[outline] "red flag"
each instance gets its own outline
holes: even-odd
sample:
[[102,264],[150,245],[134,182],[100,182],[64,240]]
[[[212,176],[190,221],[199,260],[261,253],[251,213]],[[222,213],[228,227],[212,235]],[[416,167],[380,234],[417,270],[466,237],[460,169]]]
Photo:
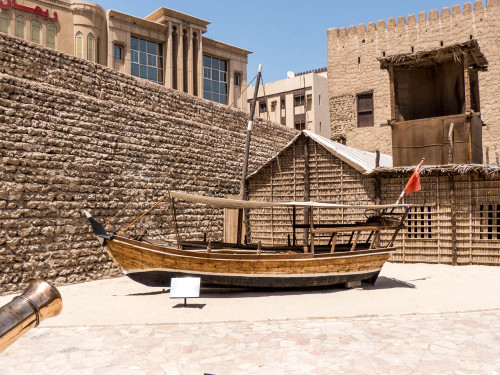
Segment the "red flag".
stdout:
[[420,179],[420,167],[422,163],[420,163],[417,167],[412,175],[409,180],[404,190],[406,195],[409,195],[414,192],[419,191],[421,190]]

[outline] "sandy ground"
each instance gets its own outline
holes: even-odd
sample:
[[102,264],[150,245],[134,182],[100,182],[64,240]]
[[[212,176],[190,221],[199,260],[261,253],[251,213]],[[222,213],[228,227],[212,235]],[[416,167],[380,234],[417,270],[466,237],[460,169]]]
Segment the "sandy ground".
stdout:
[[[413,314],[472,311],[500,309],[500,268],[481,266],[454,267],[443,265],[386,263],[375,286],[365,286],[353,289],[332,288],[316,290],[290,290],[255,291],[243,289],[202,289],[200,299],[188,299],[188,307],[184,309],[182,300],[170,299],[168,289],[146,287],[124,277],[59,287],[63,300],[63,311],[58,317],[45,320],[40,326],[48,327],[180,323],[188,322],[255,321],[274,319],[296,319]],[[13,295],[0,297],[0,306],[9,302]]]

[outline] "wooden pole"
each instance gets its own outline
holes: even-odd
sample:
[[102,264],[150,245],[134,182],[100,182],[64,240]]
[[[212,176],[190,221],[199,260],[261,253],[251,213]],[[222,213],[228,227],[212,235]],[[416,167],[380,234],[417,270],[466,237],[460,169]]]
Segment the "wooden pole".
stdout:
[[[257,99],[258,92],[261,79],[262,71],[262,65],[259,65],[256,84],[250,110],[250,115],[247,128],[247,133],[245,149],[245,155],[243,167],[243,171],[241,180],[240,185],[240,199],[246,199],[246,179],[248,168],[249,153],[250,151],[251,134]],[[238,209],[238,217],[237,240],[237,244],[241,245],[242,232],[243,224],[243,209]]]
[[489,157],[489,148],[490,147],[486,146],[486,164],[490,164]]
[[375,168],[379,168],[380,164],[380,152],[381,151],[377,150],[374,152],[376,153],[375,164]]
[[293,212],[293,221],[292,226],[293,224],[292,241],[292,245],[295,246],[296,246],[296,206],[293,206],[292,210]]
[[455,185],[455,181],[454,176],[450,176],[450,197],[451,229],[452,263],[455,267],[457,264],[457,227],[456,208]]
[[454,154],[454,123],[451,123],[449,130],[448,136],[449,148],[448,160],[448,164],[453,164]]
[[[310,201],[310,177],[309,158],[308,143],[307,138],[305,138],[304,147],[304,163],[305,161],[304,168],[304,201]],[[308,228],[304,228],[303,246],[307,248],[308,242],[308,238],[309,234],[308,232]],[[304,221],[306,225],[309,224],[309,216],[310,208],[306,207],[304,210]]]
[[176,214],[174,202],[174,198],[170,197],[170,195],[169,193],[171,207],[172,211],[173,221],[174,226],[174,230],[176,237],[177,245],[179,249],[181,249],[180,238],[178,230],[177,222],[176,218]]
[[495,142],[494,146],[495,152],[495,158],[497,166],[499,164],[500,164],[499,154],[498,152],[497,145]]

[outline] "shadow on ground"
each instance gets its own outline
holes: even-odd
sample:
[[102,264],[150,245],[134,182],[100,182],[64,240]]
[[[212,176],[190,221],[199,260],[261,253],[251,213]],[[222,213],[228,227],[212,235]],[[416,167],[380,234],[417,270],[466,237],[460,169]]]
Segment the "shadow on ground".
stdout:
[[[289,288],[285,289],[275,288],[239,288],[229,287],[225,288],[207,287],[201,287],[200,294],[200,298],[230,298],[255,297],[283,295],[318,294],[343,292],[347,289],[342,284],[331,286],[324,286],[301,288]],[[380,276],[374,286],[363,284],[361,288],[365,290],[378,290],[400,288],[416,288],[415,284],[410,283],[410,282],[388,277]],[[164,289],[148,292],[127,294],[126,296],[147,296],[169,294],[170,289]],[[412,280],[413,281],[425,280],[425,278]],[[190,306],[197,308],[204,308],[194,305]],[[183,304],[174,306],[175,307],[183,307]]]

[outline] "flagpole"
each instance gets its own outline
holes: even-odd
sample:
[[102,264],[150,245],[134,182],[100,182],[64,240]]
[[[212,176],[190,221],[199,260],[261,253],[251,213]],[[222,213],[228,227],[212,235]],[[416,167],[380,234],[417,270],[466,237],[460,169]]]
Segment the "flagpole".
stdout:
[[[395,204],[399,204],[404,197],[407,189],[408,188],[410,181],[411,183],[411,177],[410,179],[406,185],[404,189],[397,200]],[[421,162],[418,165],[413,173],[415,173],[415,171],[419,170],[420,166],[421,167],[425,160],[425,158],[422,158]]]

